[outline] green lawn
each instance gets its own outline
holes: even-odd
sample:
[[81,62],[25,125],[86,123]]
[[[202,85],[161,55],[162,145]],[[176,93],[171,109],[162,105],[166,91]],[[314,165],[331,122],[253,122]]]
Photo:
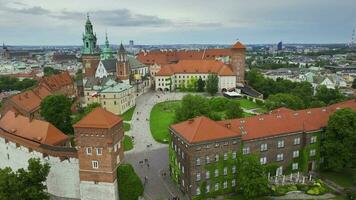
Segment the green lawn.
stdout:
[[168,129],[169,125],[173,124],[175,113],[175,108],[180,105],[180,101],[166,101],[168,102],[164,102],[156,104],[152,109],[150,115],[150,129],[153,137],[157,142],[166,143],[168,142],[169,133]]
[[237,99],[235,100],[239,102],[241,107],[245,109],[257,109],[259,113],[260,112],[262,113],[267,111],[265,107],[264,109],[264,106],[261,106],[257,104],[252,101],[245,99]]
[[353,179],[356,175],[356,170],[349,169],[345,169],[339,172],[334,172],[330,171],[324,172],[320,172],[320,175],[324,178],[328,179],[343,187],[351,187],[354,183]]
[[124,138],[124,151],[127,151],[133,149],[133,142],[130,136],[125,135]]
[[131,108],[124,113],[120,115],[124,120],[125,121],[131,121],[135,108],[135,106]]
[[123,124],[124,128],[125,133],[126,132],[130,130],[131,126],[129,123],[125,123]]

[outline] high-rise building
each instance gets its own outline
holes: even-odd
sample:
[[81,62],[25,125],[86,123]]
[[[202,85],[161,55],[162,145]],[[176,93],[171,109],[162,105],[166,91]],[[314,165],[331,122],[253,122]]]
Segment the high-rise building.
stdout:
[[283,44],[281,40],[277,45],[277,50],[280,51],[283,49]]

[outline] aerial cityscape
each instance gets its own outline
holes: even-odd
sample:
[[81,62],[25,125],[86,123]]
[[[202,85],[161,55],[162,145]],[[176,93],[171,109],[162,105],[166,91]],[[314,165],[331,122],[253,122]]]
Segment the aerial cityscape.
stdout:
[[208,199],[231,200],[309,200],[314,199],[337,200],[356,200],[356,2],[349,0],[334,1],[278,0],[261,1],[224,0],[220,2],[183,0],[178,2],[154,1],[74,1],[30,0],[20,1],[0,0],[0,130],[0,200],[201,200]]

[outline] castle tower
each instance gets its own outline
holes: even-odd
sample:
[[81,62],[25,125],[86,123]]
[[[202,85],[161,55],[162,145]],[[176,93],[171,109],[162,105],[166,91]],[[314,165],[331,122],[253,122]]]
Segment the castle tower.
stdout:
[[130,73],[130,68],[127,56],[127,53],[122,44],[121,42],[117,55],[117,59],[116,70],[118,79],[124,81],[129,81]]
[[239,83],[244,83],[245,67],[245,52],[246,48],[245,47],[242,43],[238,41],[231,47],[231,53],[230,64],[232,68],[233,73],[236,75],[236,82]]
[[124,136],[123,121],[120,117],[100,107],[95,109],[81,120],[74,125],[75,136],[78,150],[79,167],[81,200],[88,200],[107,199],[118,200],[117,174],[117,168],[118,166],[124,158],[123,141]]
[[110,46],[108,38],[107,33],[106,34],[105,46],[102,50],[101,55],[101,60],[115,59],[114,58],[114,52]]
[[83,33],[83,39],[82,37],[83,42],[83,46],[81,50],[81,58],[83,66],[83,70],[86,77],[94,76],[96,68],[97,67],[100,60],[100,50],[98,46],[97,45],[97,38],[93,31],[93,27],[88,14],[87,19],[85,26],[85,33]]

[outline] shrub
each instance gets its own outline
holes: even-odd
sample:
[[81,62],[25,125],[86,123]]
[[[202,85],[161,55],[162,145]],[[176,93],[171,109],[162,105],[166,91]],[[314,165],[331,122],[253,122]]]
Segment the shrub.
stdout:
[[282,196],[286,194],[291,191],[297,191],[298,189],[296,185],[286,185],[282,186],[272,186],[271,191],[272,189],[272,195],[275,196]]
[[139,177],[138,176],[135,172],[132,166],[128,164],[123,164],[118,167],[118,184],[119,196],[120,200],[136,200],[141,196],[142,196],[144,189],[143,185]]
[[310,187],[306,192],[306,194],[313,195],[322,195],[328,192],[329,191],[325,184],[319,179],[317,179],[312,187],[311,185]]

